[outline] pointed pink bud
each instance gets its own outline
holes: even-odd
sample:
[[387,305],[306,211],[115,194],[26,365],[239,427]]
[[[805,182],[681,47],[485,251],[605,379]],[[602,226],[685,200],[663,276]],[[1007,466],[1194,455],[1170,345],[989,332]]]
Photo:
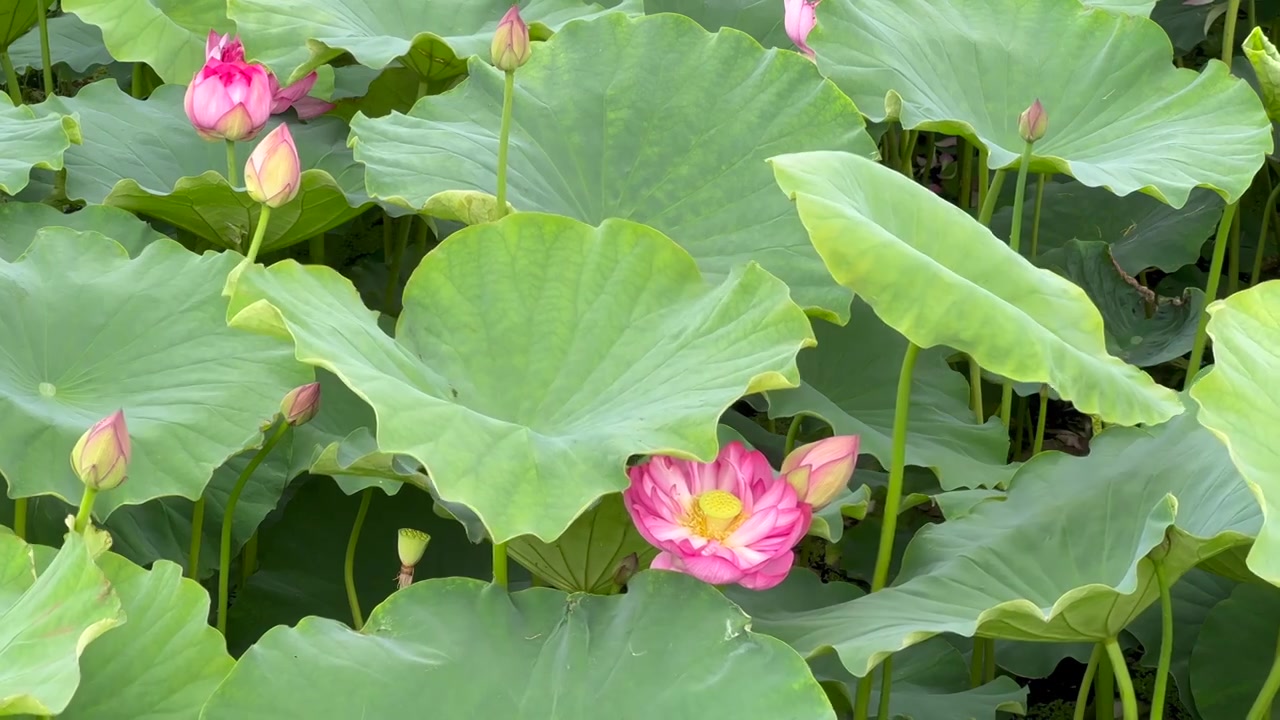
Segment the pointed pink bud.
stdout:
[[259,142],[246,162],[244,178],[246,191],[253,200],[273,208],[279,208],[292,200],[299,192],[301,169],[296,146],[287,125],[282,123]]
[[528,27],[520,15],[518,6],[513,5],[501,19],[495,32],[491,46],[491,60],[494,66],[505,72],[513,72],[527,62],[531,54],[531,47]]
[[787,34],[794,44],[807,56],[814,57],[814,52],[807,44],[807,38],[811,31],[816,25],[816,8],[821,0],[784,0],[784,27]]
[[230,34],[222,35],[211,29],[206,44],[206,60],[217,60],[225,62],[244,62],[244,48],[239,38]]
[[1025,142],[1034,143],[1043,137],[1047,129],[1047,114],[1039,99],[1036,99],[1032,105],[1020,115],[1018,124],[1019,134]]
[[309,422],[319,411],[321,390],[318,382],[313,382],[296,388],[290,391],[282,401],[280,411],[287,423],[293,426],[298,426]]
[[859,436],[835,436],[796,448],[785,458],[781,470],[783,477],[794,487],[799,498],[810,505],[816,510],[831,502],[848,484],[853,474],[859,452]]
[[93,425],[76,443],[71,454],[71,463],[73,470],[86,486],[98,491],[116,488],[127,479],[127,468],[131,455],[131,444],[122,410],[116,412]]

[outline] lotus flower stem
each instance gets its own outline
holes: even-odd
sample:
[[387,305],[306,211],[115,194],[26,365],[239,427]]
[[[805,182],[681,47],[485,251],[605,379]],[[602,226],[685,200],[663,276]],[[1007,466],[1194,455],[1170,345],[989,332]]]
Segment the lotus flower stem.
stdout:
[[1094,691],[1094,704],[1097,720],[1115,720],[1115,687],[1116,677],[1111,667],[1111,662],[1103,644],[1099,643],[1096,648],[1099,652],[1099,659],[1095,676]]
[[255,530],[242,548],[241,557],[241,586],[243,587],[256,569],[257,563],[257,553],[259,538],[258,532]]
[[784,444],[784,456],[790,455],[795,448],[804,417],[811,416],[806,412],[800,412],[793,416],[791,424],[788,428]]
[[515,75],[514,71],[506,71],[505,76],[502,115],[499,139],[499,149],[497,173],[497,202],[496,217],[501,218],[507,214],[507,182],[509,143],[510,130],[512,122],[514,98],[514,85]]
[[248,254],[244,262],[246,264],[251,264],[255,262],[265,236],[265,233],[269,223],[271,212],[270,206],[264,204],[260,206],[260,212],[257,225],[251,243]]
[[134,63],[132,67],[131,74],[130,94],[134,99],[142,100],[145,94],[143,86],[145,76],[143,63]]
[[969,373],[971,407],[975,415],[977,421],[980,425],[985,422],[985,414],[983,397],[981,367],[971,356],[966,355]]
[[[1216,299],[1222,271],[1224,256],[1228,240],[1227,236],[1238,208],[1238,204],[1231,204],[1226,207],[1220,220],[1214,242],[1214,249],[1205,292],[1207,301],[1211,302]],[[1184,382],[1184,389],[1189,388],[1200,369],[1207,341],[1208,312],[1201,311],[1198,326]]]
[[1276,655],[1265,681],[1245,720],[1269,720],[1271,710],[1275,696],[1280,689],[1280,643],[1278,643]]
[[960,158],[960,178],[959,207],[968,211],[972,203],[973,177],[973,148],[963,137],[958,140],[958,150]]
[[1090,657],[1076,698],[1073,716],[1073,720],[1085,720],[1085,714],[1088,703],[1088,698],[1095,675],[1098,669],[1102,652],[1102,645],[1095,645]]
[[995,205],[1003,186],[1006,175],[1006,171],[1002,169],[996,171],[992,177],[989,187],[984,196],[978,219],[979,223],[984,226],[989,226],[992,217],[994,213]]
[[[1025,142],[1019,165],[1015,189],[1015,196],[1012,211],[1012,223],[1009,241],[1011,249],[1016,253],[1020,251],[1023,210],[1025,199],[1026,182],[1035,142],[1030,140]],[[1012,382],[1006,381],[1002,389],[1001,412],[1001,419],[1006,428],[1009,427],[1012,402]],[[989,205],[994,206],[995,192],[991,192],[988,198]],[[990,216],[987,206],[983,206],[983,213],[988,219],[988,225]]]
[[0,65],[3,69],[10,99],[15,106],[19,106],[23,104],[23,98],[20,83],[14,66],[7,50],[0,49]]
[[1235,33],[1241,0],[1228,0],[1226,12],[1224,16],[1224,31],[1221,60],[1230,67],[1235,45]]
[[193,505],[192,516],[192,532],[189,549],[187,577],[193,580],[199,581],[199,564],[201,549],[206,502],[202,495]]
[[877,718],[891,718],[890,706],[892,675],[892,656],[888,656],[884,661],[881,668],[882,678],[881,689],[878,706]]
[[[1262,267],[1267,241],[1268,228],[1276,207],[1277,199],[1280,195],[1280,183],[1272,188],[1265,204],[1261,224],[1255,256],[1250,275],[1250,286],[1260,284]],[[1269,169],[1267,173],[1268,183],[1271,184]]]
[[83,533],[90,523],[93,504],[99,491],[91,486],[86,485],[74,523],[73,530],[78,534]]
[[290,425],[285,422],[280,422],[276,431],[257,452],[239,475],[227,501],[222,520],[219,562],[217,628],[222,635],[226,634],[232,533],[234,513],[239,498],[253,473],[284,435]]
[[911,130],[906,132],[905,138],[902,147],[902,151],[900,159],[900,164],[901,172],[908,177],[913,177],[913,162],[916,148],[919,136],[919,132],[915,130]]
[[344,560],[344,581],[347,597],[353,620],[353,628],[358,631],[362,628],[364,621],[354,580],[354,561],[361,531],[373,497],[374,486],[370,486],[363,491],[355,520],[349,537]]
[[48,0],[37,0],[37,19],[41,44],[41,53],[43,86],[47,98],[56,94],[56,87],[54,83],[49,40],[47,11],[48,13]]
[[240,184],[239,175],[239,166],[237,160],[235,142],[229,139],[224,141],[226,145],[227,160],[228,166],[228,181],[232,188],[236,187]]
[[989,164],[989,151],[984,147],[979,145],[977,153],[977,166],[976,170],[978,190],[978,196],[977,200],[979,209],[985,206],[987,197],[989,193],[989,184],[995,181],[990,177]]
[[26,540],[26,531],[28,508],[28,498],[18,498],[14,500],[14,519],[13,532],[21,540]]
[[[997,665],[996,664],[995,641],[993,638],[983,639],[985,647],[984,657],[983,684],[993,682],[995,678]],[[882,717],[888,717],[887,715]]]
[[507,548],[506,543],[494,543],[492,555],[493,561],[493,570],[494,584],[505,589],[508,585],[508,571]]
[[1126,662],[1117,640],[1113,637],[1106,640],[1104,646],[1110,660],[1120,694],[1123,711],[1123,720],[1138,720],[1137,700]]
[[1234,294],[1239,288],[1239,281],[1241,246],[1240,214],[1238,212],[1233,219],[1230,236],[1230,249],[1228,257],[1228,294]]
[[978,688],[982,683],[982,675],[985,664],[984,656],[985,656],[986,645],[980,638],[974,637],[972,647],[969,671],[970,688]]
[[1040,224],[1044,194],[1048,175],[1047,173],[1040,173],[1038,176],[1036,200],[1034,206],[1033,222],[1030,251],[1030,257],[1033,261],[1038,255],[1038,248],[1040,229]]
[[1048,386],[1042,384],[1039,393],[1039,410],[1032,451],[1032,456],[1039,454],[1043,448],[1045,430],[1048,405]]
[[384,288],[383,303],[383,312],[391,316],[394,312],[395,292],[398,288],[402,262],[408,243],[408,238],[415,220],[415,216],[409,215],[398,220],[396,241],[391,254],[387,259],[388,263],[388,277]]
[[1161,617],[1161,644],[1150,711],[1149,720],[1162,720],[1167,690],[1168,679],[1170,671],[1174,638],[1173,633],[1173,611],[1169,583],[1164,568],[1163,560],[1155,560],[1154,567],[1160,593]]

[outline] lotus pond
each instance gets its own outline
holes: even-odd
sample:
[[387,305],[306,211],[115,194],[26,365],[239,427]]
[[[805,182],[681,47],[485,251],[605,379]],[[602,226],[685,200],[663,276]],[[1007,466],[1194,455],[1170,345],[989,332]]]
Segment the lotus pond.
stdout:
[[87,720],[446,718],[749,720],[1263,720],[1280,708],[1280,172],[1273,119],[1280,119],[1280,2],[1272,0],[523,0],[153,0],[0,0],[0,628],[0,715]]

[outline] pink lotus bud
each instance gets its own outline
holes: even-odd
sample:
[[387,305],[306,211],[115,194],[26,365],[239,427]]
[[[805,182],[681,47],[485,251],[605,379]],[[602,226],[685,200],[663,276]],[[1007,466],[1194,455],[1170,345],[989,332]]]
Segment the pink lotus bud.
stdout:
[[796,448],[784,459],[781,474],[796,491],[799,498],[812,506],[815,510],[823,507],[836,497],[840,491],[846,488],[853,474],[859,450],[859,436],[835,436]]
[[211,30],[206,43],[206,60],[218,60],[224,62],[244,62],[244,48],[238,37],[230,34],[220,35],[215,30]]
[[1020,115],[1018,124],[1019,134],[1025,142],[1034,143],[1043,137],[1047,129],[1047,114],[1039,99],[1036,99],[1032,105]]
[[749,589],[762,590],[776,586],[786,578],[794,562],[794,546],[807,533],[812,517],[812,507],[799,499],[791,485],[776,475],[762,453],[747,450],[740,442],[728,443],[713,463],[700,463],[658,455],[628,471],[631,483],[623,494],[624,503],[637,528],[649,543],[661,550],[650,567],[685,573],[715,585],[735,583]]
[[319,411],[321,390],[318,381],[294,388],[286,395],[281,404],[280,411],[288,425],[297,426],[308,423]]
[[805,54],[810,57],[814,57],[814,52],[807,44],[807,37],[816,24],[816,8],[821,0],[784,0],[784,27],[787,34],[796,46]]
[[[246,190],[252,199],[271,208],[278,208],[290,202],[298,193],[301,180],[300,162],[295,144],[287,125],[282,123],[259,142],[246,162],[244,177]],[[318,397],[318,385],[315,392]]]
[[76,443],[71,453],[71,463],[73,470],[86,486],[98,491],[116,488],[127,479],[127,468],[131,454],[131,445],[123,412],[117,411],[93,425]]
[[[201,70],[197,72],[187,89],[184,104],[186,114],[200,136],[207,140],[226,140],[237,141],[254,139],[270,117],[272,102],[268,72],[262,66],[241,61],[228,61],[209,59]],[[221,52],[228,53],[232,48],[224,48]]]
[[505,72],[513,72],[527,62],[531,53],[531,47],[528,28],[520,15],[518,6],[513,5],[501,19],[495,32],[491,46],[491,59],[494,66]]

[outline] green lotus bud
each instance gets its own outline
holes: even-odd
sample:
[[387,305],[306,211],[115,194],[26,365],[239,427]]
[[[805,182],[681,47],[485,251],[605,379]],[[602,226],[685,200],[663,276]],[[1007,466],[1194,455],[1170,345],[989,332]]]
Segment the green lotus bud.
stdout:
[[513,5],[500,21],[493,37],[491,48],[491,59],[494,66],[505,72],[513,72],[527,62],[531,53],[531,47],[528,27],[520,16],[518,5]]
[[423,556],[430,540],[428,533],[414,529],[403,528],[398,531],[398,543],[397,547],[401,565],[412,568],[418,564]]
[[1264,33],[1261,27],[1255,27],[1242,44],[1242,49],[1255,71],[1260,86],[1263,103],[1268,116],[1273,121],[1280,120],[1280,54]]
[[318,413],[320,401],[320,386],[318,382],[313,382],[293,389],[286,395],[281,404],[280,412],[288,424],[296,427],[310,421]]
[[1036,99],[1032,105],[1020,115],[1018,125],[1019,133],[1023,140],[1030,143],[1034,143],[1043,137],[1047,129],[1047,114],[1039,99]]
[[73,470],[86,486],[95,491],[109,490],[117,487],[127,479],[127,467],[131,454],[131,444],[122,410],[117,412],[97,422],[77,441],[71,453],[71,463]]

